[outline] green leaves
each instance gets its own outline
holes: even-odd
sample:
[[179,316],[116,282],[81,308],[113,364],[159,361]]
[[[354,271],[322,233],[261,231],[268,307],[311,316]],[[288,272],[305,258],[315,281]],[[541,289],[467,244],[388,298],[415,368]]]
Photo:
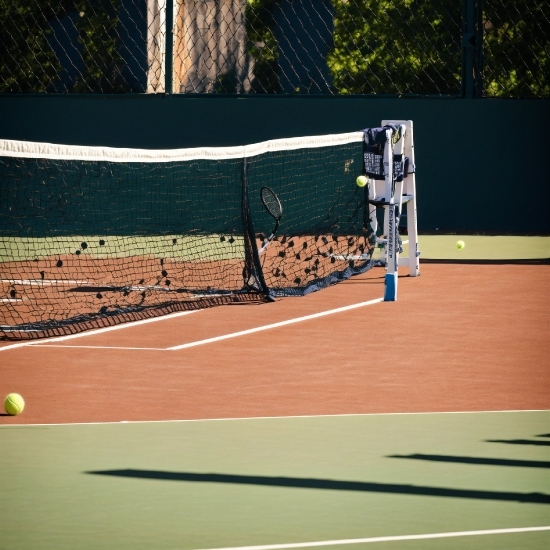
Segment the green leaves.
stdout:
[[23,0],[0,0],[0,48],[2,59],[0,66],[0,92],[33,92],[48,91],[53,88],[60,66],[59,62],[48,42],[52,32],[44,15],[51,13],[48,2],[41,0],[33,2],[27,2]]
[[546,0],[538,0],[527,2],[518,2],[510,0],[486,0],[484,5],[485,9],[483,14],[484,28],[484,65],[483,69],[484,95],[491,97],[510,97],[537,98],[550,97],[550,22]]
[[252,90],[257,93],[280,93],[281,87],[277,73],[279,53],[278,44],[275,34],[275,22],[273,16],[273,9],[278,0],[248,0],[245,13],[246,28],[248,39],[247,53],[254,62]]
[[[117,27],[119,22],[118,15],[121,8],[121,0],[106,0],[92,3],[88,0],[69,1],[65,0],[54,2],[50,0],[0,0],[0,51],[3,51],[0,67],[0,92],[96,92],[107,93],[131,91],[122,78],[123,63],[119,52],[121,45]],[[63,67],[55,51],[74,56],[74,46],[78,47],[77,61],[71,58],[70,70],[77,72],[76,79],[67,81],[67,67]],[[77,37],[74,45],[68,35],[72,30]],[[57,35],[53,31],[54,27],[61,29]]]
[[327,58],[337,92],[345,94],[458,94],[460,90],[460,25],[461,19],[460,4],[453,0],[393,0],[389,1],[365,0],[332,0],[335,12],[333,39],[334,46]]
[[89,0],[80,0],[74,3],[81,13],[77,25],[79,33],[78,41],[81,46],[81,53],[85,68],[84,72],[78,77],[74,85],[73,92],[120,93],[129,91],[122,75],[123,63],[119,50],[121,45],[117,28],[119,22],[118,15],[121,8],[121,0],[112,0],[102,3],[99,8],[91,9]]

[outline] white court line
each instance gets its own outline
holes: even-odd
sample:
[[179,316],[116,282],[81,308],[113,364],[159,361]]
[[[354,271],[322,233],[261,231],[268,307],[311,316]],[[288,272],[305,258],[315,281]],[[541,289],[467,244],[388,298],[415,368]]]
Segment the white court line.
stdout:
[[188,419],[144,420],[136,420],[132,421],[122,420],[118,421],[58,423],[26,424],[0,424],[0,429],[46,426],[86,426],[130,424],[150,424],[173,423],[192,423],[240,421],[275,420],[300,419],[335,418],[354,417],[391,416],[445,415],[458,414],[462,415],[469,414],[523,413],[544,412],[550,412],[550,409],[535,410],[498,410],[476,411],[457,411],[411,412],[369,413],[351,413],[316,415],[299,415],[277,416],[246,417],[210,418]]
[[4,283],[24,285],[54,285],[61,284],[59,285],[70,284],[90,284],[86,281],[72,280],[58,280],[44,279],[24,280],[6,279],[2,279],[0,282]]
[[[116,330],[128,328],[144,324],[172,319],[173,318],[197,312],[202,310],[189,310],[152,318],[131,322],[123,323],[118,325],[100,328],[75,334],[68,335],[52,338],[45,340],[36,340],[21,342],[0,347],[0,352],[5,350],[28,346],[32,345],[46,347],[49,343],[63,341],[70,339],[95,335],[106,332]],[[144,348],[135,348],[139,350]]]
[[[242,336],[258,332],[272,329],[325,316],[375,304],[383,301],[383,298],[376,299],[309,315],[279,322],[254,328],[210,338],[179,345],[167,348],[147,348],[103,346],[55,346],[50,343],[84,335],[90,334],[90,332],[51,339],[11,345],[0,349],[0,351],[12,347],[17,347],[23,345],[33,345],[41,347],[54,347],[108,349],[146,350],[165,351],[175,351],[206,344],[214,343],[223,340]],[[126,325],[120,325],[106,329],[100,329],[100,331],[111,329],[122,328]]]
[[219,548],[213,548],[207,550],[278,550],[294,548],[302,548],[351,544],[370,543],[399,541],[420,540],[483,535],[492,535],[546,531],[550,530],[550,526],[542,526],[538,527],[515,528],[482,530],[424,534],[416,535],[388,536],[351,539],[332,540],[309,542],[297,543],[262,545]]
[[376,299],[342,307],[313,314],[288,320],[233,333],[197,341],[168,348],[166,350],[180,350],[200,345],[212,343],[231,338],[233,338],[279,327],[329,315],[346,311],[378,303],[383,301],[383,298],[378,298]]
[[97,349],[120,350],[130,350],[153,351],[167,351],[166,348],[137,347],[111,346],[77,345],[49,344],[45,342],[40,344],[35,344],[35,346],[49,348],[77,349]]

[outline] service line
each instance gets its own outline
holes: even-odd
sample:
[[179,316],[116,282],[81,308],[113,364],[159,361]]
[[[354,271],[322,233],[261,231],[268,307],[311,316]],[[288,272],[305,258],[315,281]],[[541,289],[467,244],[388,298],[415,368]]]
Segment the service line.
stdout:
[[[0,352],[10,349],[29,346],[54,347],[52,343],[76,338],[96,335],[101,333],[133,327],[139,325],[167,320],[197,312],[202,310],[189,310],[152,318],[129,322],[116,325],[63,336],[51,338],[21,342],[0,347]],[[73,346],[76,347],[95,347],[93,346]],[[142,348],[128,348],[131,349],[144,349]]]
[[[97,330],[45,340],[26,342],[1,347],[0,351],[17,347],[32,345],[40,347],[53,347],[72,348],[95,349],[105,349],[157,351],[176,351],[202,345],[209,344],[228,339],[239,337],[288,325],[306,321],[355,309],[371,305],[382,302],[383,298],[375,299],[346,306],[287,320],[232,333],[165,348],[125,347],[116,346],[86,345],[58,345],[54,343],[69,339],[127,327],[147,322],[151,322],[168,318],[169,316],[162,317],[140,321],[130,324],[124,324]],[[172,317],[194,312],[189,311],[171,315]]]
[[272,329],[317,318],[342,312],[358,308],[375,304],[383,301],[383,297],[372,300],[321,312],[262,326],[237,332],[215,337],[179,345],[168,348],[166,349],[171,351],[184,349],[196,346],[217,342],[223,340],[242,336],[258,332]]

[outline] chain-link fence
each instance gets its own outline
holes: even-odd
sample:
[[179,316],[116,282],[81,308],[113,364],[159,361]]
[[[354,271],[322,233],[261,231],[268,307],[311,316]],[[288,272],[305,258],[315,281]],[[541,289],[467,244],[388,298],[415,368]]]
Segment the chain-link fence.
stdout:
[[145,69],[150,62],[147,58],[148,42],[147,27],[144,20],[143,0],[0,0],[0,92],[47,92],[104,93],[145,92]]
[[0,93],[146,93],[307,94],[370,94],[466,97],[550,97],[550,24],[547,0],[520,2],[512,0],[167,0],[0,0]]
[[481,25],[483,30],[482,65],[480,69],[480,78],[482,82],[482,95],[489,97],[509,97],[522,98],[550,97],[550,6],[547,0],[518,1],[514,0],[484,0]]

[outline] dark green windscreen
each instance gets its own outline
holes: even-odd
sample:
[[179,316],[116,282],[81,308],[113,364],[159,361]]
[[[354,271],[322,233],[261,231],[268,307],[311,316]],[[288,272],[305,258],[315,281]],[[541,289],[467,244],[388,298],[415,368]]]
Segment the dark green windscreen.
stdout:
[[0,157],[0,235],[9,236],[45,237],[67,235],[95,235],[108,236],[237,233],[242,234],[241,211],[241,159],[221,160],[196,160],[184,162],[141,163],[127,163],[95,161],[33,159]]

